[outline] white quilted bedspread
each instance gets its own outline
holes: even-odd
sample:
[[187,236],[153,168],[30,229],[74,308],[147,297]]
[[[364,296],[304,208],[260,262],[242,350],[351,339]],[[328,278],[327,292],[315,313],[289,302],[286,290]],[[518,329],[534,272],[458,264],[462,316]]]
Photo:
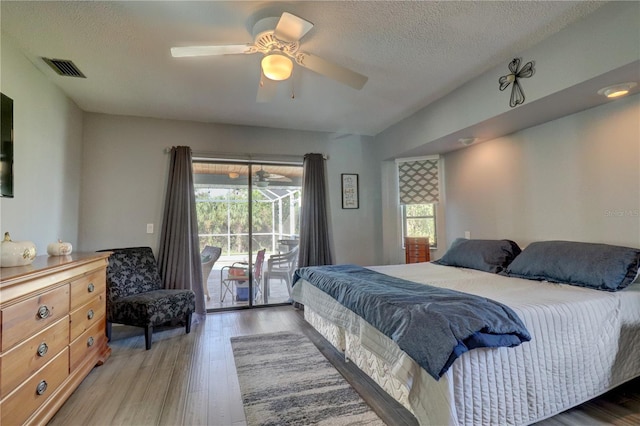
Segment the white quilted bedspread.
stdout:
[[613,293],[572,286],[505,277],[474,270],[421,263],[408,265],[377,266],[370,269],[397,277],[488,297],[511,307],[520,317],[532,336],[532,340],[515,348],[498,348],[476,349],[462,355],[438,382],[421,369],[388,338],[324,293],[303,281],[294,287],[293,299],[305,305],[305,317],[351,359],[393,396],[414,413],[421,424],[486,425],[529,424],[556,414],[590,399],[624,382],[640,375],[640,296],[640,285],[636,284],[622,291]]

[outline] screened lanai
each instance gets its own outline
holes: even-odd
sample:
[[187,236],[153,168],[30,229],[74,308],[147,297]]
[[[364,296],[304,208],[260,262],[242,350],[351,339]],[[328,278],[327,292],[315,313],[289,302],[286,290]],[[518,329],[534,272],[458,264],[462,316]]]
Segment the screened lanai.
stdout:
[[[277,274],[269,274],[270,257],[275,262],[284,254],[296,249],[299,232],[299,217],[302,167],[291,165],[247,164],[193,161],[199,238],[201,252],[208,246],[221,247],[221,254],[206,277],[207,309],[212,309],[283,303],[289,302],[289,294],[286,280]],[[260,250],[265,250],[261,271],[256,271],[255,264],[249,266],[254,276],[253,286],[255,297],[250,301],[246,290],[238,281],[229,286],[228,275],[230,267],[238,262],[254,263]]]

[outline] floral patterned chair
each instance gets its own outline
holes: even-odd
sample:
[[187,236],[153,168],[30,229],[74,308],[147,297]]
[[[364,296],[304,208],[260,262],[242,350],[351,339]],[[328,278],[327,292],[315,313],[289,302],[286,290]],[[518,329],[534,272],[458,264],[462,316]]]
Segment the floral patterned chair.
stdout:
[[111,323],[118,323],[145,328],[145,341],[147,350],[151,349],[153,327],[177,319],[183,319],[186,323],[186,334],[190,332],[192,314],[195,309],[195,294],[192,290],[163,289],[156,261],[150,247],[134,247],[103,250],[112,252],[107,269],[107,337],[111,339]]

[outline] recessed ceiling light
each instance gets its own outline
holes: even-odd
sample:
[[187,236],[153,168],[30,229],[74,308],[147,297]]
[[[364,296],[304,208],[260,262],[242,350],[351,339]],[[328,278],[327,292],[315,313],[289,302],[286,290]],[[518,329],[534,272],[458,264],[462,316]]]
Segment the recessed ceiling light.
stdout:
[[638,84],[634,82],[628,82],[626,83],[622,83],[610,86],[600,89],[597,93],[604,96],[608,98],[615,98],[623,96],[629,93],[630,90]]
[[466,138],[460,138],[458,141],[465,146],[468,146],[472,144],[478,140],[478,138],[468,137]]

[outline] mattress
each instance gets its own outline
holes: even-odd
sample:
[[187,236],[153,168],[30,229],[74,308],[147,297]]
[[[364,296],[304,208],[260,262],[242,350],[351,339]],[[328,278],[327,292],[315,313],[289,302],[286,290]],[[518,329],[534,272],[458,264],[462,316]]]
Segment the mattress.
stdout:
[[640,375],[640,357],[635,356],[640,350],[640,285],[636,284],[614,293],[572,286],[505,277],[475,270],[442,266],[429,263],[369,267],[376,271],[401,278],[487,297],[507,305],[516,312],[532,335],[532,340],[514,348],[483,348],[465,352],[437,382],[423,370],[391,340],[329,296],[303,280],[293,287],[293,299],[305,305],[305,318],[348,358],[416,416],[420,424],[483,425],[528,424],[544,419],[593,398],[618,385]]

